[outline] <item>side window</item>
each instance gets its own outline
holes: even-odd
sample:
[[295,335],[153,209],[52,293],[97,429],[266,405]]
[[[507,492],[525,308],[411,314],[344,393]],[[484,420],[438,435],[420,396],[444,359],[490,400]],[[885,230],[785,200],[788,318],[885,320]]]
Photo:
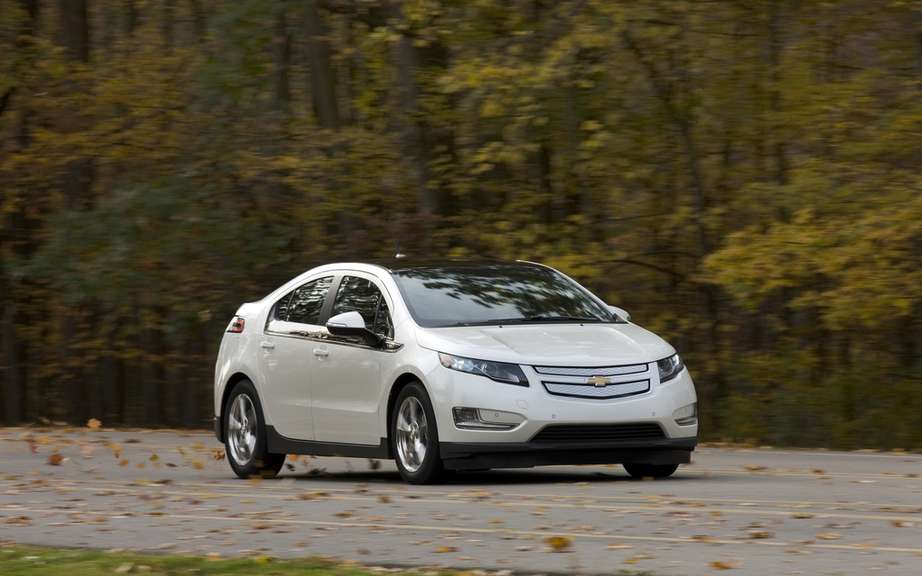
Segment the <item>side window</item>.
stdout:
[[393,331],[389,328],[390,319],[386,303],[380,291],[374,283],[363,278],[348,276],[344,276],[342,280],[333,305],[331,316],[345,312],[354,311],[359,312],[368,328],[380,334],[391,335]]
[[287,294],[274,305],[270,320],[279,320],[283,321],[287,320],[289,307],[288,304],[294,291]]
[[374,333],[384,335],[390,338],[393,338],[393,326],[387,304],[384,298],[380,298],[378,308],[376,312],[374,324],[372,330]]
[[297,323],[319,325],[321,309],[327,293],[332,283],[333,277],[329,276],[315,280],[303,285],[294,291],[287,303],[288,311],[288,321]]

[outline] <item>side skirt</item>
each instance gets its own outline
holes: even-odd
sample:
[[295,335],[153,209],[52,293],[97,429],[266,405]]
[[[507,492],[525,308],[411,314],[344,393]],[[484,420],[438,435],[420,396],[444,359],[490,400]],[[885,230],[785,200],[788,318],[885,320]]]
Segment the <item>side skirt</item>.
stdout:
[[321,456],[333,456],[367,458],[384,459],[391,459],[390,449],[386,438],[381,438],[378,445],[369,445],[313,441],[290,439],[278,433],[272,425],[266,425],[267,439],[267,448],[270,453],[289,454],[297,454]]

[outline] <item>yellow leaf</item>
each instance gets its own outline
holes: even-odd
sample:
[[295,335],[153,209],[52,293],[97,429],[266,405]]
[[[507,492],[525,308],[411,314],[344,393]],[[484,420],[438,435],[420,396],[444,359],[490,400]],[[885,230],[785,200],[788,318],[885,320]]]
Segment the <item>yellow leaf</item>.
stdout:
[[572,541],[570,538],[563,536],[551,536],[543,540],[553,552],[564,552],[569,550],[572,546]]
[[92,430],[98,430],[100,429],[102,425],[101,421],[95,418],[90,418],[87,422],[86,426]]

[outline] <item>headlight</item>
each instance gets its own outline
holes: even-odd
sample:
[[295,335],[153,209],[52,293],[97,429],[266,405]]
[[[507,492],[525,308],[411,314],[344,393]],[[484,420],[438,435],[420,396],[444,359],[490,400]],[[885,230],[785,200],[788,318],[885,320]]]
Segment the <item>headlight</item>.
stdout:
[[515,364],[487,361],[455,356],[439,352],[439,358],[442,365],[447,368],[486,377],[498,382],[523,386],[528,386],[528,381],[520,367]]
[[684,369],[684,364],[678,354],[675,354],[667,358],[658,361],[657,365],[659,373],[660,383],[665,382],[677,376]]

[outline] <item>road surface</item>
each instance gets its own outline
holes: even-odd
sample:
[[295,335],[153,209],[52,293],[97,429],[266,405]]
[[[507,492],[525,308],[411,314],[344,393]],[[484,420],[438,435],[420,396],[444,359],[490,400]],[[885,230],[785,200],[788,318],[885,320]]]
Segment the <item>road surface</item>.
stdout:
[[465,567],[528,573],[610,573],[622,570],[648,571],[660,575],[735,574],[903,574],[922,575],[922,455],[863,452],[801,451],[704,447],[695,452],[692,463],[667,480],[631,481],[619,466],[558,467],[462,474],[440,486],[404,485],[390,461],[300,457],[290,461],[278,480],[236,480],[223,457],[221,446],[210,434],[170,431],[0,428],[0,542],[229,556],[251,554],[279,557],[324,556],[375,566]]

